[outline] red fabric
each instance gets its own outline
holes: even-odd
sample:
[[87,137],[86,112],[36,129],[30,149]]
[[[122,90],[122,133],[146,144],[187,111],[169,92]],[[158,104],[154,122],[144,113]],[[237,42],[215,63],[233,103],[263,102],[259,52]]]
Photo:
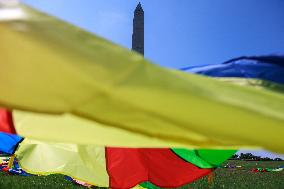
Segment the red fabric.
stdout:
[[110,179],[110,187],[117,189],[127,189],[132,187],[144,181],[149,181],[157,186],[164,187],[178,187],[191,182],[195,180],[212,172],[212,169],[202,169],[180,158],[169,149],[141,149],[119,148],[106,148],[106,152],[107,168]]
[[12,134],[16,134],[16,131],[13,124],[12,116],[12,112],[9,111],[5,109],[1,109],[0,107],[0,132],[4,132]]
[[250,170],[252,171],[250,172],[258,172],[258,169],[254,168]]

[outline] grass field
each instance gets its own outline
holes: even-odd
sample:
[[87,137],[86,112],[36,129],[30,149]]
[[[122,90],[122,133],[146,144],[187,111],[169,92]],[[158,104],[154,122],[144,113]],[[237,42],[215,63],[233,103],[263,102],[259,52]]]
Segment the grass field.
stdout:
[[[244,189],[284,189],[284,171],[278,172],[273,172],[255,173],[248,171],[254,167],[264,167],[275,168],[279,166],[284,165],[284,161],[276,162],[266,162],[244,161],[228,161],[227,163],[234,165],[240,165],[244,167],[236,169],[218,168],[214,173],[214,179],[212,185],[208,185],[207,178],[206,177],[188,185],[181,187],[181,189],[193,189],[198,188],[202,189],[211,188],[217,189],[221,188]],[[68,181],[64,179],[62,175],[38,176],[23,177],[21,176],[10,176],[0,172],[0,188],[3,189],[84,189],[85,187],[75,185]]]

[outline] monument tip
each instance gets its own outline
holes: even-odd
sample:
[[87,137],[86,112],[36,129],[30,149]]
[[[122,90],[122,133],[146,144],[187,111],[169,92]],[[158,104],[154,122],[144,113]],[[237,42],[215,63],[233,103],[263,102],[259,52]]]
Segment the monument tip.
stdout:
[[143,11],[143,9],[141,4],[140,1],[136,7],[135,11]]

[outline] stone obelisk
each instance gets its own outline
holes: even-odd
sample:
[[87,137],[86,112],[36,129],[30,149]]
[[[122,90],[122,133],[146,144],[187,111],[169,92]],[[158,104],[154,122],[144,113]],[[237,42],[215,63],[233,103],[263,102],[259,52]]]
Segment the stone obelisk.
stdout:
[[143,55],[144,55],[144,12],[140,2],[139,3],[136,8],[134,12],[133,26],[132,43],[132,50],[133,50]]

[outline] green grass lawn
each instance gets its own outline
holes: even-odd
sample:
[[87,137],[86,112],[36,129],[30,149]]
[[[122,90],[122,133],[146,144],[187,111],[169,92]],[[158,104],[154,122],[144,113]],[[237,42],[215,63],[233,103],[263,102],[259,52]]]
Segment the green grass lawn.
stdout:
[[[281,165],[284,165],[284,161],[276,162],[266,162],[244,161],[228,161],[227,163],[234,165],[240,165],[244,167],[237,169],[219,168],[213,173],[215,174],[213,183],[210,187],[207,182],[207,176],[195,182],[185,186],[181,187],[181,189],[193,189],[198,188],[202,189],[209,188],[213,188],[220,189],[218,188],[249,189],[284,189],[284,171],[280,172],[273,172],[255,173],[248,171],[254,167],[264,167],[275,168]],[[68,181],[63,178],[65,177],[61,175],[39,176],[32,176],[28,177],[16,176],[11,176],[0,172],[0,188],[7,189],[70,189],[82,189],[86,187],[84,187],[75,185]]]
[[244,161],[228,161],[228,163],[235,165],[240,165],[244,167],[237,169],[219,168],[213,173],[215,174],[214,179],[212,186],[208,186],[207,177],[206,177],[186,186],[181,187],[185,189],[194,188],[213,188],[220,189],[218,188],[247,189],[284,189],[284,171],[278,172],[272,172],[256,173],[250,172],[251,169],[256,167],[271,168],[275,168],[279,166],[284,165],[284,161],[278,162],[266,162]]

